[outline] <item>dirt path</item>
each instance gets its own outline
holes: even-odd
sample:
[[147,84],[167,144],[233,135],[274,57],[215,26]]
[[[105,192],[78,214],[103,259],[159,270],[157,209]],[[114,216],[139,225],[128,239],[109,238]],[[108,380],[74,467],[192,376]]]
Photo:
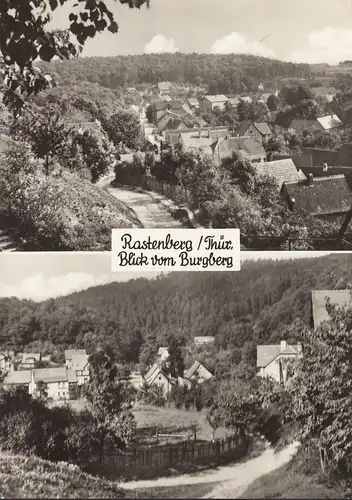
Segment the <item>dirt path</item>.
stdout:
[[175,488],[187,485],[210,485],[215,482],[214,487],[204,498],[235,498],[241,495],[254,480],[288,463],[296,451],[298,445],[294,443],[276,454],[272,449],[268,449],[260,456],[242,463],[223,466],[211,471],[205,471],[191,475],[189,474],[176,477],[169,477],[152,480],[135,481],[121,484],[124,489],[129,490],[143,489],[146,498],[148,495],[148,489],[167,488]]
[[179,221],[175,220],[164,205],[160,202],[156,196],[151,196],[149,193],[126,189],[118,187],[109,187],[107,189],[109,193],[122,202],[134,211],[137,217],[145,228],[180,228],[184,226]]

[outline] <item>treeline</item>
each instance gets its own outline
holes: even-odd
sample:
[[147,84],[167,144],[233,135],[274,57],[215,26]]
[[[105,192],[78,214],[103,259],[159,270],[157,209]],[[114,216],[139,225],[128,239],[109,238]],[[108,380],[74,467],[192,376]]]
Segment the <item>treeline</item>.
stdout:
[[297,64],[253,56],[233,54],[229,55],[194,54],[168,54],[134,55],[127,56],[82,58],[73,59],[67,62],[40,63],[41,68],[50,73],[60,86],[72,84],[84,80],[112,89],[128,85],[155,84],[161,81],[169,81],[180,84],[184,83],[209,86],[213,92],[235,93],[253,89],[254,84],[258,85],[258,81],[273,80],[277,78],[306,78],[310,76],[310,68],[308,64]]
[[111,347],[120,363],[138,363],[140,353],[150,347],[152,351],[163,345],[168,345],[169,337],[173,336],[183,345],[194,336],[214,335],[216,339],[216,349],[234,351],[242,348],[247,343],[270,343],[279,341],[284,335],[289,339],[289,327],[298,317],[308,325],[311,320],[311,289],[345,288],[352,279],[352,256],[340,254],[317,258],[275,261],[244,262],[240,273],[229,272],[173,273],[150,280],[142,278],[123,283],[117,282],[95,287],[64,297],[39,303],[15,298],[5,298],[0,300],[0,346],[13,346],[19,349],[39,349],[43,352],[56,352],[68,347],[84,347],[93,352],[98,345]]

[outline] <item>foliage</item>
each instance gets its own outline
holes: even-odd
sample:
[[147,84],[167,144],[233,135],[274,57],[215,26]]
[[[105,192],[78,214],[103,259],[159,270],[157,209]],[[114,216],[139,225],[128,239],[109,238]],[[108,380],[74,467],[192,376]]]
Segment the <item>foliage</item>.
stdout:
[[181,348],[177,340],[173,335],[169,341],[168,350],[169,356],[167,360],[167,370],[170,375],[175,378],[179,377],[183,377],[185,366]]
[[303,357],[300,361],[292,382],[293,404],[294,417],[300,425],[301,430],[299,437],[301,444],[316,444],[322,451],[322,465],[323,469],[329,462],[333,468],[339,468],[346,472],[347,460],[352,456],[352,429],[351,418],[352,396],[352,346],[351,342],[352,310],[335,306],[328,301],[327,308],[331,319],[323,323],[312,333],[307,338]]
[[102,135],[86,129],[82,134],[77,134],[72,143],[77,144],[80,149],[84,166],[90,171],[92,183],[96,181],[107,173],[112,162],[114,150],[106,139]]
[[90,378],[85,388],[85,395],[89,404],[89,409],[93,418],[98,436],[100,453],[100,460],[102,457],[104,447],[108,441],[120,447],[125,447],[131,444],[134,439],[136,425],[133,414],[131,410],[131,395],[126,384],[118,379],[118,373],[116,365],[110,357],[103,351],[98,351],[90,356],[89,360],[90,370]]
[[[0,45],[0,51],[3,57],[1,64],[6,88],[3,101],[17,114],[23,106],[25,98],[50,86],[52,79],[48,74],[43,74],[41,70],[32,64],[39,58],[44,61],[51,61],[54,57],[63,60],[79,55],[88,38],[93,38],[98,33],[107,30],[115,34],[118,30],[118,26],[111,12],[104,2],[93,0],[89,2],[79,0],[69,14],[70,27],[66,30],[51,30],[47,27],[60,6],[67,4],[69,0],[51,0],[47,2],[43,0],[37,0],[33,3],[28,0],[16,0],[10,3],[4,1],[0,9],[0,27],[2,35]],[[120,0],[121,4],[128,3],[130,8],[139,7],[145,3],[149,4],[149,0]]]
[[121,144],[132,150],[136,151],[140,150],[143,144],[143,135],[140,123],[138,117],[134,114],[127,111],[121,110],[110,116],[108,120],[104,124],[106,130],[110,139],[116,147],[119,147]]

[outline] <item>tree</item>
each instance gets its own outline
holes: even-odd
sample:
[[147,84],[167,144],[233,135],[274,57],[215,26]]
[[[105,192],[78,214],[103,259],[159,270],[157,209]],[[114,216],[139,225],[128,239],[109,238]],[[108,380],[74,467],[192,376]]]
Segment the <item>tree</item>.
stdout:
[[352,319],[352,310],[348,308],[335,306],[327,299],[326,306],[330,319],[324,322],[306,337],[304,347],[303,356],[299,362],[291,384],[291,389],[293,397],[293,415],[299,425],[300,431],[298,437],[302,445],[316,446],[319,451],[322,470],[325,471],[328,465],[345,473],[347,469],[347,461],[352,453],[352,421],[351,417],[352,399],[352,345],[351,341]]
[[110,440],[116,445],[123,447],[127,446],[134,440],[136,424],[132,410],[130,394],[128,387],[117,378],[117,367],[109,356],[103,351],[99,351],[89,357],[90,375],[90,379],[85,389],[85,394],[89,405],[89,409],[95,422],[96,427],[99,438],[99,448],[100,460],[102,460],[105,443]]
[[55,107],[50,107],[46,109],[33,109],[19,120],[14,122],[11,131],[13,137],[25,140],[30,144],[32,151],[37,158],[44,160],[44,168],[46,175],[49,175],[51,166],[54,158],[57,158],[64,149],[69,139],[71,131],[63,122],[60,115]]
[[38,381],[36,385],[36,397],[41,400],[44,401],[46,401],[48,397],[47,383],[46,385],[46,383],[42,381]]
[[169,374],[173,377],[177,378],[178,376],[183,377],[185,367],[181,348],[175,337],[171,337],[168,348],[169,356],[167,360],[167,367]]
[[79,146],[83,161],[83,163],[89,170],[91,174],[91,178],[92,182],[96,182],[101,177],[107,173],[113,161],[113,157],[114,149],[105,137],[101,134],[86,129],[82,134],[76,134],[74,142]]
[[280,105],[280,101],[279,97],[273,94],[270,94],[267,100],[266,104],[270,111],[277,111]]
[[[4,101],[13,111],[17,115],[23,107],[25,98],[49,87],[53,83],[52,78],[33,65],[38,58],[45,61],[50,61],[55,57],[64,60],[79,54],[88,38],[92,38],[98,33],[106,30],[117,34],[118,26],[112,13],[103,1],[93,0],[89,1],[79,0],[69,14],[70,25],[68,30],[49,30],[48,26],[59,7],[68,4],[69,0],[37,0],[33,2],[29,0],[15,0],[10,2],[2,2],[0,9],[0,29],[1,33],[0,52],[3,57],[1,67],[6,87],[4,95]],[[120,0],[121,4],[128,4],[130,8],[139,8],[144,4],[149,5],[149,0]]]
[[110,139],[117,148],[121,143],[126,147],[132,150],[137,151],[142,148],[144,139],[140,123],[138,117],[132,113],[124,110],[120,110],[111,116],[104,125]]

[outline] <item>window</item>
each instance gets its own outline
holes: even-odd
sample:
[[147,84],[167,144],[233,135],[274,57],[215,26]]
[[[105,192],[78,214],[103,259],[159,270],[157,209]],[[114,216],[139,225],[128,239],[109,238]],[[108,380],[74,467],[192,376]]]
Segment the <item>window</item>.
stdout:
[[65,384],[67,383],[63,382],[59,382],[58,384],[58,388],[62,389],[65,388]]
[[81,376],[82,374],[82,370],[77,370],[77,376]]

